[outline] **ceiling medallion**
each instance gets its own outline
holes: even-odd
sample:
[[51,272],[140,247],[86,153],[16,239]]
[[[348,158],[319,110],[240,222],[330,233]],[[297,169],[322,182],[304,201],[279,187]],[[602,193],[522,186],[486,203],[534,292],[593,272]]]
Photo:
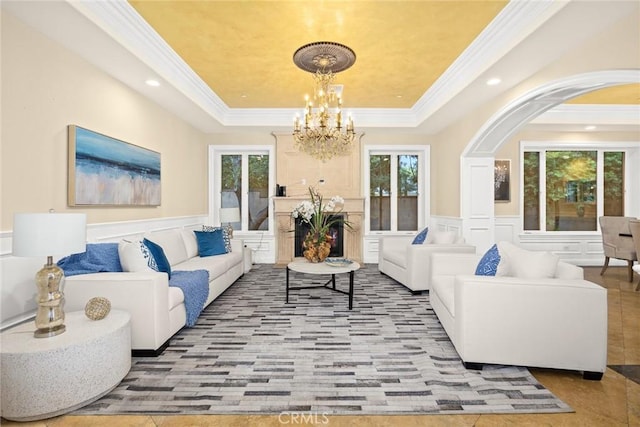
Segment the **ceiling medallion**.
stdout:
[[331,159],[332,157],[350,154],[355,138],[353,121],[350,116],[343,124],[342,101],[341,94],[337,94],[332,84],[336,73],[347,69],[353,65],[356,57],[354,51],[345,45],[333,42],[314,42],[301,47],[293,54],[293,61],[302,70],[313,73],[315,85],[313,99],[306,95],[305,99],[306,103],[303,113],[304,117],[302,121],[298,114],[295,119],[293,136],[297,149],[323,161]]

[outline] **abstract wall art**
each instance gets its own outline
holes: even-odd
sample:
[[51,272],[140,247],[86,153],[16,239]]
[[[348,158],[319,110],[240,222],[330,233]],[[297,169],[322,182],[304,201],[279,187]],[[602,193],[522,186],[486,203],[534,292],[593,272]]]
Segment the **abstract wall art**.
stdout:
[[68,125],[68,163],[69,167],[68,184],[68,206],[159,206],[161,201],[161,157],[159,153],[74,125]]

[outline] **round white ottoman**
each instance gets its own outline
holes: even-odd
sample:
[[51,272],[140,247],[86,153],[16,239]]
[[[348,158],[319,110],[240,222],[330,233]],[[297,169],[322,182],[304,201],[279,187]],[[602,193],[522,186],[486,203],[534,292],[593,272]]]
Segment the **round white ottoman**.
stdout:
[[131,360],[130,316],[128,312],[113,309],[104,319],[95,321],[89,319],[80,311],[65,314],[66,333],[48,338],[34,338],[33,333],[35,329],[33,322],[24,323],[0,334],[1,354],[0,379],[1,393],[1,416],[8,420],[29,421],[53,417],[72,411],[96,400],[115,388],[130,370]]

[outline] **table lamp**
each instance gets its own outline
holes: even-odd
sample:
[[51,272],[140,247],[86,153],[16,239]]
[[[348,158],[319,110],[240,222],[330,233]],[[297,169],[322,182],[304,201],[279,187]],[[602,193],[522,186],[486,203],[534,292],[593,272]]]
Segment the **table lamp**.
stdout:
[[47,257],[47,262],[35,277],[38,292],[36,297],[37,309],[35,321],[36,329],[34,336],[38,338],[52,337],[65,332],[63,304],[64,300],[63,288],[64,282],[64,271],[53,263],[53,256],[63,256],[86,251],[86,214],[30,213],[14,214],[13,243],[12,255],[22,257]]
[[240,207],[234,207],[232,208],[220,208],[220,224],[227,223],[226,227],[230,238],[233,237],[233,228],[230,223],[240,222]]

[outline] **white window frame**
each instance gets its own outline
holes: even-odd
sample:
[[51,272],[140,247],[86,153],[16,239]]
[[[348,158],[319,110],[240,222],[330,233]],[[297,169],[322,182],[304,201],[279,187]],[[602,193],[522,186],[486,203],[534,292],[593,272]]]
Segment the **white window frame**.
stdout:
[[[275,158],[274,147],[269,145],[209,145],[209,171],[208,176],[209,186],[209,213],[208,218],[211,224],[220,225],[219,213],[221,204],[221,195],[222,189],[220,176],[221,166],[221,159],[223,155],[242,155],[242,165],[248,164],[248,155],[269,155],[269,176],[268,195],[270,202],[274,195],[273,193],[275,185]],[[241,230],[234,230],[239,234],[273,234],[274,226],[274,219],[273,204],[269,202],[268,210],[269,210],[268,230],[248,230],[249,213],[247,209],[241,210]],[[248,192],[248,168],[242,167],[242,206],[249,207]]]
[[[604,152],[625,152],[625,170],[624,175],[625,185],[624,202],[625,210],[624,215],[638,217],[640,213],[640,141],[572,141],[520,141],[520,174],[519,196],[520,228],[523,233],[545,235],[580,234],[601,234],[599,221],[596,221],[596,231],[545,231],[546,203],[540,203],[540,230],[524,230],[524,152],[540,151],[540,171],[546,171],[545,151],[597,151],[597,175],[596,180],[597,190],[597,212],[596,217],[602,216],[604,212],[604,194],[602,190],[604,183]],[[545,174],[540,172],[540,189],[539,200],[546,200],[546,181]]]
[[397,172],[397,155],[418,155],[418,231],[428,225],[430,210],[430,174],[429,170],[430,160],[430,145],[365,145],[363,151],[363,173],[364,215],[365,235],[375,235],[404,234],[413,235],[416,231],[397,231],[397,203],[391,203],[390,219],[391,223],[391,230],[370,230],[370,156],[375,155],[390,155],[392,164],[391,183],[391,194],[393,198],[397,193]]

